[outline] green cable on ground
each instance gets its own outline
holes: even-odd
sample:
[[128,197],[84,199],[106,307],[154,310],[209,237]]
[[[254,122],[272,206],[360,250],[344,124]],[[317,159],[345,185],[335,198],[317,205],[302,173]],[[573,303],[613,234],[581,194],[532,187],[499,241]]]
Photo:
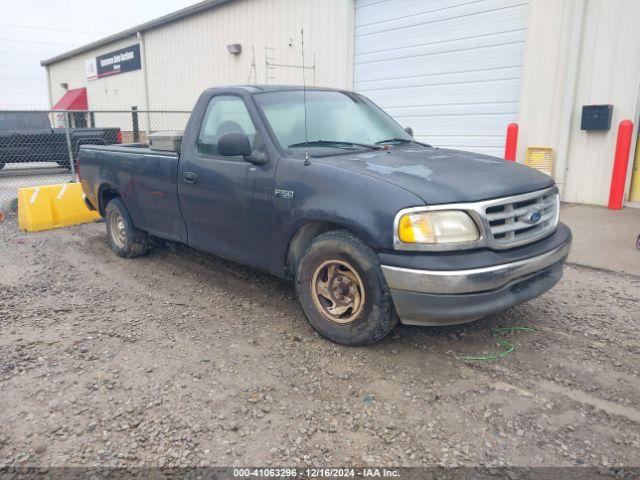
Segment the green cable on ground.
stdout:
[[538,333],[537,329],[530,327],[515,326],[513,327],[499,327],[494,330],[494,335],[498,343],[503,349],[503,351],[485,355],[478,355],[456,356],[456,359],[468,361],[485,361],[492,360],[504,357],[516,350],[515,345],[510,341],[500,336],[502,334],[511,333],[515,331],[521,331],[529,333]]

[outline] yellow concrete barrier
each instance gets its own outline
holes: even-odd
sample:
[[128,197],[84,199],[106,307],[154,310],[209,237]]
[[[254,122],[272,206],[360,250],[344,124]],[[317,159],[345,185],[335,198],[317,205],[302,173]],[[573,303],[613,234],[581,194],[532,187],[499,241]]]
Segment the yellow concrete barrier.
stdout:
[[79,224],[96,220],[101,217],[97,212],[89,210],[84,202],[82,189],[80,183],[61,184],[22,188],[18,190],[18,218],[19,228],[31,232],[45,230]]

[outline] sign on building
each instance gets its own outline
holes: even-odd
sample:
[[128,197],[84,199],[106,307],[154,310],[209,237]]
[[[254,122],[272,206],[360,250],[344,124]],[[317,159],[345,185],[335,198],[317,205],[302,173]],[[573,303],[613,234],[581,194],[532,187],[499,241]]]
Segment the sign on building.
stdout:
[[98,78],[97,75],[97,62],[95,56],[94,58],[88,59],[85,61],[86,73],[86,79],[89,80],[94,80]]
[[95,79],[141,69],[140,45],[136,44],[131,46],[127,47],[86,60],[86,76],[87,80],[95,80]]

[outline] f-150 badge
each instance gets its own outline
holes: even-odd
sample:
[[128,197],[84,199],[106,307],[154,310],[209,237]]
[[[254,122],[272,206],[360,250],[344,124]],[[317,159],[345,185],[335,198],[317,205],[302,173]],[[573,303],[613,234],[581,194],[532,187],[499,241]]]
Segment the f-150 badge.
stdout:
[[292,199],[294,196],[294,191],[278,189],[275,189],[275,196],[284,199]]

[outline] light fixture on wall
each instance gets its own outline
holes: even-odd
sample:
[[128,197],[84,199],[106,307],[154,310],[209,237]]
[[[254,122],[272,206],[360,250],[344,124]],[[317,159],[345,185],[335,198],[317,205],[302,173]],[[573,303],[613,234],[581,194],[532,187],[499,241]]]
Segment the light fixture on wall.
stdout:
[[242,45],[240,44],[228,44],[227,47],[228,52],[233,55],[238,55],[241,53],[242,49]]
[[68,83],[64,82],[62,83],[60,83],[60,87],[65,90],[68,90]]

